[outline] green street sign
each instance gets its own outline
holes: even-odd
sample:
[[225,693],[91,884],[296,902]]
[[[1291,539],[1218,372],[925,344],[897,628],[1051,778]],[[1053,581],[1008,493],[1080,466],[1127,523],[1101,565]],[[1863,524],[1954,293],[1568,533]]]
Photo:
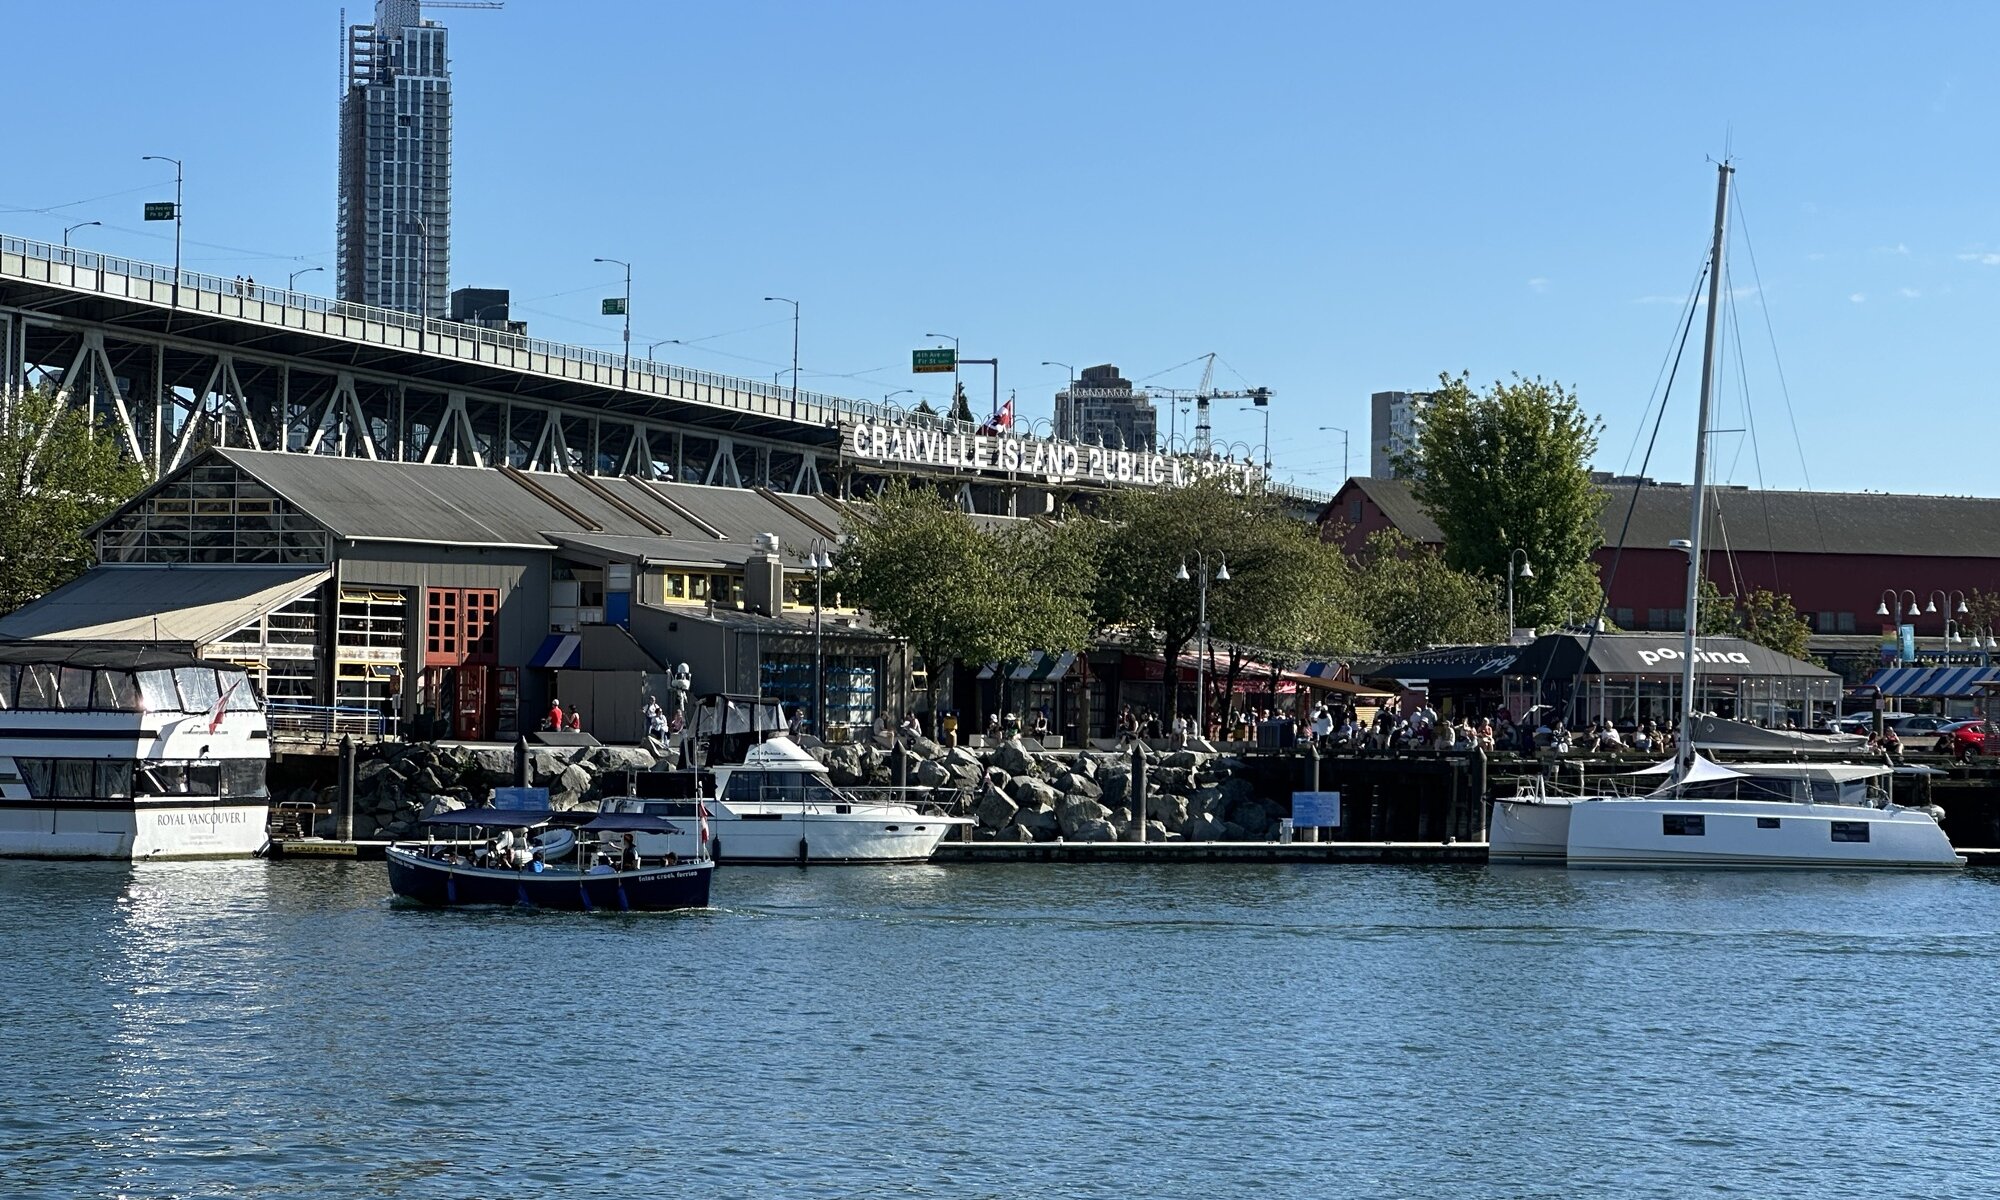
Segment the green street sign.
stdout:
[[626,314],[626,301],[622,298],[615,297],[604,299],[601,304],[601,315],[609,316]]
[[921,349],[913,351],[913,373],[953,372],[956,367],[955,349],[947,348]]
[[174,220],[176,215],[176,206],[174,202],[148,202],[143,205],[145,221],[157,221]]

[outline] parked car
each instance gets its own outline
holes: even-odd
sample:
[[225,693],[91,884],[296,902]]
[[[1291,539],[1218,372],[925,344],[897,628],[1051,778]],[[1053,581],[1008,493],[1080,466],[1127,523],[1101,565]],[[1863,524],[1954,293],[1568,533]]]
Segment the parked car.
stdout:
[[1903,716],[1890,723],[1904,744],[1908,746],[1935,739],[1943,726],[1958,723],[1949,718],[1934,716]]
[[1984,718],[1950,722],[1940,728],[1934,751],[1938,753],[1948,753],[1957,758],[1987,753],[1986,722]]
[[[1836,732],[1852,734],[1866,735],[1874,731],[1877,714],[1873,712],[1863,712],[1840,717],[1836,723]],[[1899,723],[1912,718],[1912,714],[1892,711],[1881,714],[1887,725],[1898,727],[1899,737],[1903,736]]]

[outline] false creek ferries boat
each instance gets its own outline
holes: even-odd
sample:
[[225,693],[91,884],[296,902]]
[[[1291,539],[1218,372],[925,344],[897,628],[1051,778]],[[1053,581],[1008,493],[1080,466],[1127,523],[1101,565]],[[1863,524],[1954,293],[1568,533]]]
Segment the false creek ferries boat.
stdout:
[[[938,805],[893,792],[881,799],[835,787],[825,766],[786,735],[778,701],[752,697],[713,695],[698,699],[682,762],[693,762],[705,750],[706,770],[647,773],[648,782],[670,784],[648,796],[605,797],[600,811],[680,819],[684,826],[699,825],[697,806],[704,808],[713,840],[705,849],[708,857],[729,864],[911,863],[927,861],[948,833],[973,823],[971,818],[948,814]],[[684,858],[703,852],[692,831],[637,835],[638,850],[644,857],[672,853]]]
[[266,844],[268,736],[261,699],[243,669],[148,647],[19,642],[0,644],[0,857],[135,859],[250,856]]
[[[573,863],[563,863],[555,853],[537,854],[542,861],[462,856],[455,847],[434,844],[392,845],[385,851],[391,888],[397,898],[432,907],[497,906],[591,912],[664,911],[708,906],[714,862],[663,857],[648,867],[644,854],[629,870],[614,866],[623,847],[617,839],[624,835],[664,837],[676,831],[671,823],[645,815],[601,814],[575,831]],[[437,814],[425,823],[433,827],[495,831],[530,830],[544,827],[553,815],[549,811],[478,808]],[[585,864],[593,850],[602,851],[593,865]]]

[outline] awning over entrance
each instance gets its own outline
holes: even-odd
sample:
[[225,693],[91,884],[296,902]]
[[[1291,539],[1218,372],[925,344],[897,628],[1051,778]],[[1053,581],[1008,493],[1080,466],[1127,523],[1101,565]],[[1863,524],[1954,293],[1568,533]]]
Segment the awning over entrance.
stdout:
[[[1506,673],[1560,678],[1578,674],[1678,677],[1682,669],[1683,639],[1677,634],[1598,634],[1593,641],[1587,634],[1546,634],[1525,648]],[[1735,637],[1702,637],[1697,644],[1697,663],[1700,674],[1734,676],[1777,676],[1808,680],[1834,678],[1834,672]]]
[[169,643],[202,646],[221,638],[304,595],[329,577],[326,567],[174,566],[101,566],[0,619],[0,640],[58,640]]
[[582,640],[577,634],[549,634],[527,664],[530,668],[551,669],[575,669],[580,665]]
[[1865,683],[1875,688],[1884,696],[1899,697],[1964,697],[1983,694],[1988,685],[2000,684],[2000,666],[1976,666],[1883,668],[1873,673]]

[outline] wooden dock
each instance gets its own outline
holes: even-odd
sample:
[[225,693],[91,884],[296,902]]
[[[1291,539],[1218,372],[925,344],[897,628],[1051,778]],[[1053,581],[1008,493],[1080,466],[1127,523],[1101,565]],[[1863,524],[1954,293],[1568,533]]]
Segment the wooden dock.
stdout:
[[1147,842],[1058,842],[947,842],[940,845],[930,861],[941,864],[1028,862],[1127,863],[1134,862],[1261,862],[1330,863],[1484,864],[1489,850],[1486,842],[1387,841],[1383,842]]

